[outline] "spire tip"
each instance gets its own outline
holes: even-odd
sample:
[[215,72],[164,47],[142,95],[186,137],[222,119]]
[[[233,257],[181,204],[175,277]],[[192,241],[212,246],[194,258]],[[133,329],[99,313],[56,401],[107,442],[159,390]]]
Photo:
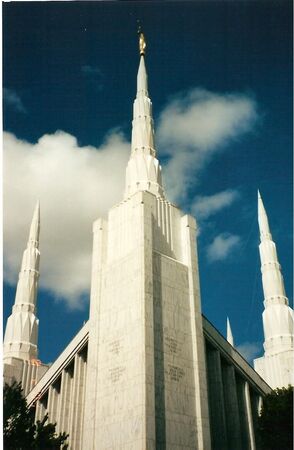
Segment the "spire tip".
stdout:
[[38,220],[40,220],[40,202],[39,198],[36,202],[34,213],[34,216],[37,216]]
[[229,318],[228,316],[227,318],[227,340],[231,346],[232,345],[234,348],[234,340],[232,332],[230,323]]
[[35,206],[33,214],[33,216],[31,224],[29,236],[29,241],[27,242],[34,242],[38,243],[39,239],[40,227],[40,203],[39,199],[38,199]]

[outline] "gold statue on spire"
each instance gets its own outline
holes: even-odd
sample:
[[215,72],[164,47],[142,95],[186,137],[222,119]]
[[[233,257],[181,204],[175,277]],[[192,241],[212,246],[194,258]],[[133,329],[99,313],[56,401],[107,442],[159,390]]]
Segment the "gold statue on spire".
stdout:
[[141,29],[141,28],[140,24],[138,29],[139,41],[139,49],[140,55],[145,55],[146,44],[145,37]]

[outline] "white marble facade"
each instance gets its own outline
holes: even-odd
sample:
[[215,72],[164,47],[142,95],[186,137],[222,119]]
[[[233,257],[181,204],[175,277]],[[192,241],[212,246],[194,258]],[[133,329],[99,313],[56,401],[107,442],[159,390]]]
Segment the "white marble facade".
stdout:
[[159,445],[184,446],[191,449],[203,445],[210,449],[204,349],[195,246],[195,222],[193,218],[182,215],[178,209],[152,193],[139,191],[110,211],[107,222],[99,221],[94,224],[94,236],[93,263],[89,342],[84,429],[84,448],[95,448],[94,442],[100,441],[102,448],[155,448]]

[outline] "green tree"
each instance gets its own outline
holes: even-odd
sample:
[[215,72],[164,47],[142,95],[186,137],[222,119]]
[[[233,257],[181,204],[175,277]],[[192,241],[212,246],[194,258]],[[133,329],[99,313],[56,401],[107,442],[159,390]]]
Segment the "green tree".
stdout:
[[292,417],[293,407],[293,386],[286,388],[276,389],[264,397],[263,404],[258,422],[258,434],[259,448],[262,450],[293,450],[293,421]]
[[65,450],[68,446],[65,442],[68,436],[65,432],[56,436],[56,424],[48,423],[48,415],[46,415],[42,421],[38,421],[34,424],[34,411],[27,406],[26,400],[23,396],[20,383],[13,383],[11,386],[7,384],[4,385],[3,402],[3,428],[4,450],[58,450],[61,448]]

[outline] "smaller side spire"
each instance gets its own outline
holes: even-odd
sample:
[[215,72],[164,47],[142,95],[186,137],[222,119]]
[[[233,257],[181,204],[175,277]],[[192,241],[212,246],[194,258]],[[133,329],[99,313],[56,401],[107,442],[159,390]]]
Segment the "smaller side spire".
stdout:
[[289,306],[288,299],[286,295],[281,267],[279,263],[276,247],[271,235],[267,216],[261,196],[258,190],[258,218],[260,233],[260,240],[259,249],[261,264],[262,282],[264,297],[264,310],[262,315],[264,334],[264,356],[254,360],[254,368],[265,380],[272,388],[286,386],[293,383],[292,376],[293,347],[294,337],[293,333],[294,327],[294,316],[293,311]]
[[4,359],[11,358],[18,358],[24,360],[36,359],[38,352],[37,346],[38,332],[38,320],[35,315],[36,307],[38,285],[40,256],[39,247],[40,217],[40,205],[38,200],[35,208],[31,224],[27,247],[24,251],[17,286],[14,305],[12,309],[12,313],[7,320],[4,342],[3,355]]
[[260,193],[259,189],[258,191],[258,219],[260,234],[260,240],[262,241],[266,239],[267,239],[271,240],[272,238],[270,231],[267,215],[264,206]]
[[232,332],[229,319],[227,316],[227,341],[230,342],[228,343],[234,347],[234,341]]

